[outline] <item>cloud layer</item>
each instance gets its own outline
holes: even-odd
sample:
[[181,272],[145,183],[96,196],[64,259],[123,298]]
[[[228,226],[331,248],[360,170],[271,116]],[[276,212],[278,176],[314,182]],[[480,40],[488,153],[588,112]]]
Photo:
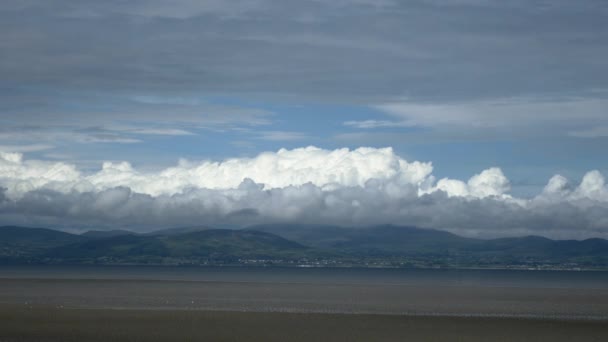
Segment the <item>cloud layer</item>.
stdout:
[[466,235],[488,237],[533,234],[562,238],[608,237],[608,190],[603,175],[597,171],[588,172],[578,185],[573,185],[564,177],[557,175],[551,178],[542,192],[533,198],[516,198],[509,195],[509,181],[498,167],[484,170],[465,181],[445,178],[436,181],[431,163],[404,160],[390,148],[369,148],[325,150],[313,147],[262,153],[253,158],[238,158],[215,161],[192,162],[183,160],[178,165],[156,172],[141,172],[126,162],[105,162],[99,171],[86,174],[68,163],[25,159],[21,153],[0,152],[0,222],[5,223],[51,225],[75,228],[82,227],[127,227],[144,230],[160,227],[187,225],[243,225],[274,222],[320,223],[357,226],[388,223],[442,229]]
[[608,83],[605,76],[607,43],[606,2],[599,0],[453,1],[419,0],[405,1],[321,0],[307,1],[279,0],[227,1],[208,0],[100,1],[84,0],[76,2],[65,0],[41,1],[7,0],[0,3],[0,39],[4,54],[0,62],[1,84],[9,87],[38,85],[52,89],[91,89],[97,92],[140,90],[146,92],[222,92],[286,94],[317,98],[363,99],[367,104],[402,96],[462,99],[508,97],[529,93],[567,93],[606,88]]

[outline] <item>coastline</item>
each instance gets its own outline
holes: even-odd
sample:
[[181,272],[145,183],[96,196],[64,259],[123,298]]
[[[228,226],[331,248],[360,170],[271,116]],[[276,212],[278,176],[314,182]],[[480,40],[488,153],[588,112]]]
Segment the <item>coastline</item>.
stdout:
[[329,265],[305,264],[273,263],[264,264],[256,263],[218,264],[182,264],[160,263],[0,263],[0,268],[5,267],[155,267],[178,268],[275,268],[298,269],[310,268],[313,269],[382,269],[415,270],[464,270],[529,271],[549,271],[586,272],[608,272],[608,267],[572,267],[550,266],[539,266],[535,267],[518,265],[502,266],[444,266],[430,267],[422,266],[408,267],[385,265],[367,265],[359,264],[345,265],[333,264]]

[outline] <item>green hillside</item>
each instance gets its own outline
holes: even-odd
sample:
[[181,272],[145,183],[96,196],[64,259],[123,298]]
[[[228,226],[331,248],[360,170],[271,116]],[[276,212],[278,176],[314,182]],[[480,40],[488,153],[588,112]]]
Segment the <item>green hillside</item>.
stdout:
[[185,234],[153,235],[123,235],[102,239],[96,239],[68,245],[53,249],[44,255],[45,258],[56,259],[72,262],[85,262],[94,263],[98,262],[151,263],[199,263],[207,261],[220,262],[235,262],[241,259],[291,259],[301,257],[307,248],[299,244],[269,233],[249,231],[209,229]]
[[312,225],[262,225],[240,230],[216,229],[204,227],[169,229],[146,234],[138,234],[126,231],[95,231],[79,235],[41,228],[0,227],[0,263],[54,263],[123,264],[220,265],[265,264],[331,266],[452,267],[504,267],[527,268],[531,267],[572,268],[576,267],[602,269],[608,268],[608,241],[603,239],[573,240],[553,240],[536,236],[484,240],[461,237],[445,231],[388,225],[358,228]]
[[56,247],[84,241],[86,238],[81,236],[50,229],[40,228],[27,228],[11,226],[0,227],[0,262],[9,262],[13,261],[28,262],[36,261],[40,255]]

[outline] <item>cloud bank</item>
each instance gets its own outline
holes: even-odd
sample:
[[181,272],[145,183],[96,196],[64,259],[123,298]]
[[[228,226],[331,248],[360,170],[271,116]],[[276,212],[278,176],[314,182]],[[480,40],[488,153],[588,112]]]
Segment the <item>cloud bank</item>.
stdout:
[[601,0],[511,0],[456,1],[416,0],[409,1],[339,0],[293,1],[289,0],[219,1],[167,0],[47,1],[5,0],[0,3],[0,39],[4,55],[0,62],[0,85],[11,90],[1,104],[12,110],[26,106],[48,107],[48,103],[31,100],[40,92],[30,92],[34,85],[55,94],[64,94],[69,90],[88,90],[94,93],[123,93],[138,89],[146,94],[189,93],[255,93],[328,99],[340,98],[352,103],[381,103],[405,96],[421,99],[467,100],[519,96],[526,94],[577,94],[608,87],[606,75],[608,45],[606,3]]
[[97,172],[86,173],[67,163],[25,159],[22,153],[0,152],[0,222],[4,224],[22,224],[53,225],[70,228],[87,227],[127,227],[144,231],[160,227],[187,225],[229,225],[242,226],[260,223],[292,222],[359,226],[385,223],[441,229],[465,235],[487,237],[535,234],[558,238],[608,237],[608,187],[602,174],[597,171],[589,171],[577,186],[558,174],[551,178],[542,192],[533,198],[517,198],[509,195],[509,180],[498,167],[483,170],[466,181],[446,178],[435,180],[432,163],[404,160],[390,148],[368,148],[327,150],[314,147],[296,149],[262,153],[253,158],[237,158],[220,161],[181,161],[175,166],[155,172],[141,172],[127,162],[105,162]]

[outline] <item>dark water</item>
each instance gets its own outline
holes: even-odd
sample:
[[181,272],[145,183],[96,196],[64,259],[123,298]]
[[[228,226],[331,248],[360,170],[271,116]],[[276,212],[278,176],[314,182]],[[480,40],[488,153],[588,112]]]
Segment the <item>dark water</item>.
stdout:
[[377,313],[388,314],[460,316],[550,317],[572,319],[608,319],[608,272],[465,270],[344,269],[286,268],[196,268],[162,267],[79,267],[0,267],[0,304],[79,308],[219,310],[240,311],[285,312]]
[[430,269],[328,268],[291,268],[269,267],[194,267],[118,266],[10,266],[0,268],[0,279],[69,279],[144,280],[215,282],[295,283],[328,284],[347,284],[392,285],[498,287],[596,289],[608,289],[608,271],[560,271],[508,270],[452,270]]

